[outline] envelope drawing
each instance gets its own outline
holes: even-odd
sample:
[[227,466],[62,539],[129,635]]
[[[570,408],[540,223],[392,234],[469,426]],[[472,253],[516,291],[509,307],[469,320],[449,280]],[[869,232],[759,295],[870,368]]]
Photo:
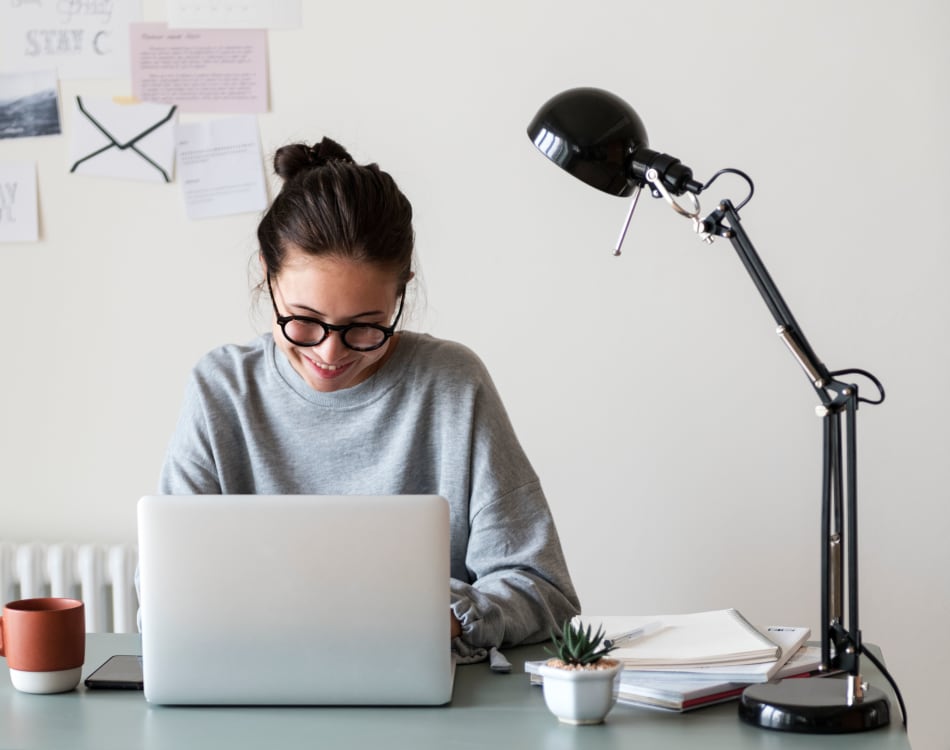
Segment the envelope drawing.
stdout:
[[176,106],[146,102],[126,104],[105,98],[76,97],[70,143],[70,173],[156,182],[171,182],[174,172]]

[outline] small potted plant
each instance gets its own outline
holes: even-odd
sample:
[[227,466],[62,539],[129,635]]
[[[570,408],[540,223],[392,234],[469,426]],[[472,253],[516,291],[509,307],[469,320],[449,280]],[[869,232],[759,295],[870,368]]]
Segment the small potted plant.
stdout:
[[617,659],[604,658],[615,646],[605,644],[602,626],[592,635],[592,626],[570,620],[564,622],[560,631],[552,629],[551,633],[553,649],[545,649],[553,657],[540,666],[544,699],[549,709],[561,722],[578,725],[601,723],[616,701],[619,676],[622,666]]

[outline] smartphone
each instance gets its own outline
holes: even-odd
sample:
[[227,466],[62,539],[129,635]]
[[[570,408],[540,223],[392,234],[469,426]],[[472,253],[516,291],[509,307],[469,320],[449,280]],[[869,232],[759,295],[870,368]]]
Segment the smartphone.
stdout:
[[138,655],[113,655],[85,679],[85,686],[92,689],[119,689],[140,690],[144,688],[143,681],[142,656]]

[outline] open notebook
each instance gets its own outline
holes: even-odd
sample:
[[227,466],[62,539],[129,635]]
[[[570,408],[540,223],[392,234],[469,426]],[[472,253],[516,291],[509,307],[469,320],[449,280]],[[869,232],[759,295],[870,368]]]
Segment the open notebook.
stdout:
[[454,669],[450,648],[449,521],[447,501],[437,496],[148,496],[138,502],[138,517],[144,685],[147,701],[164,704],[437,705],[451,700]]
[[583,621],[593,624],[595,630],[600,624],[608,638],[616,638],[618,634],[650,622],[658,622],[663,625],[658,630],[627,645],[622,645],[610,654],[611,658],[619,659],[627,669],[680,669],[685,667],[739,665],[775,661],[782,652],[777,645],[752,625],[735,608],[692,613],[642,616],[584,616]]

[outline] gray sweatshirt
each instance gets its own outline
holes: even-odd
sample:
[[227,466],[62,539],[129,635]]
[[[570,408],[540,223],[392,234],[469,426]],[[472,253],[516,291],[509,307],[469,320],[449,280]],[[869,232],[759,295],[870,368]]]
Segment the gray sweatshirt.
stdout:
[[451,607],[462,626],[464,643],[474,647],[504,646],[547,639],[550,627],[577,613],[579,605],[541,485],[519,443],[488,372],[476,355],[460,344],[403,331],[393,352],[379,371],[357,386],[330,393],[316,392],[303,381],[267,333],[246,346],[227,345],[208,353],[195,367],[187,386],[184,403],[161,473],[160,492],[172,494],[439,494],[449,501],[451,524]]

